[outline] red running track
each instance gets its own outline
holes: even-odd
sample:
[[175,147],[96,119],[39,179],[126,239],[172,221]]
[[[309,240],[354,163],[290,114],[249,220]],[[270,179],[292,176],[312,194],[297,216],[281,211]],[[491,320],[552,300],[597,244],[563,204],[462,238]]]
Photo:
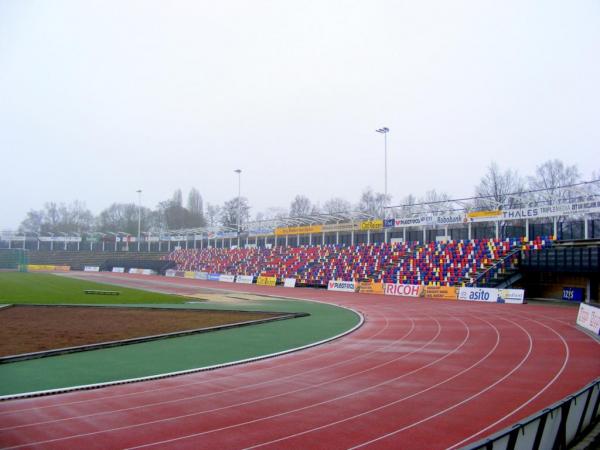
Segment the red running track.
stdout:
[[[210,371],[152,381],[0,403],[0,444],[7,448],[171,448],[175,449],[234,448],[336,449],[341,448],[413,448],[442,449],[455,448],[480,439],[523,418],[576,391],[600,375],[599,344],[575,327],[576,309],[542,305],[508,305],[414,299],[296,289],[227,285],[227,289],[319,300],[354,308],[365,316],[365,325],[352,334],[327,344],[272,359]],[[223,288],[223,283],[122,275],[101,275],[124,284],[173,292],[194,292],[200,287]]]

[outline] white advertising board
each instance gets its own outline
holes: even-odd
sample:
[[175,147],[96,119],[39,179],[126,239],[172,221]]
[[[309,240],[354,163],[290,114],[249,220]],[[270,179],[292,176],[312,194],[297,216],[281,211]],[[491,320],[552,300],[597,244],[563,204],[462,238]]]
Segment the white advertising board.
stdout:
[[487,302],[491,302],[496,303],[498,300],[499,290],[494,288],[483,288],[461,287],[459,290],[458,300],[463,300],[472,301]]
[[399,296],[408,297],[418,297],[422,289],[422,286],[416,285],[411,285],[388,283],[384,283],[384,294],[387,295]]
[[84,266],[84,271],[87,272],[98,272],[100,271],[100,267],[98,266]]
[[524,304],[524,289],[499,289],[499,301],[503,301],[504,303],[515,304]]
[[117,273],[125,273],[125,269],[122,267],[113,267],[112,270],[112,272]]
[[600,308],[587,304],[581,302],[576,323],[581,326],[587,329],[596,334],[600,335]]
[[334,281],[332,280],[328,282],[328,290],[334,291],[349,292],[356,292],[357,287],[357,283],[350,281]]
[[203,280],[207,280],[208,278],[208,273],[206,272],[202,272],[203,271],[199,272],[195,272],[194,278],[197,279]]
[[172,269],[168,269],[170,270],[166,270],[165,275],[168,277],[175,277],[176,275],[176,271]]
[[253,282],[253,276],[243,275],[238,275],[236,278],[235,282],[237,283],[246,284],[252,284]]
[[284,287],[290,288],[294,288],[296,284],[296,279],[294,278],[285,278],[284,281]]
[[235,281],[235,275],[221,274],[219,278],[219,281],[223,282],[227,282],[232,283]]

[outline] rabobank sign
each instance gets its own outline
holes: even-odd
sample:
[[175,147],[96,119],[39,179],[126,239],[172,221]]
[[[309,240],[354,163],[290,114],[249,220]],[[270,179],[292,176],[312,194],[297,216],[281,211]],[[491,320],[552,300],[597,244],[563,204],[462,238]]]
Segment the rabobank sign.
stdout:
[[357,287],[355,282],[351,281],[334,281],[332,280],[328,282],[328,290],[346,292],[355,292]]

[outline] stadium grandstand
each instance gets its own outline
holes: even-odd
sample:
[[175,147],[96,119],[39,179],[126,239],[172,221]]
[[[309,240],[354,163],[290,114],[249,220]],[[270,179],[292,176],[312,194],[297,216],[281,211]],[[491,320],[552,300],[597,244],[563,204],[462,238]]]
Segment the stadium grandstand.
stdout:
[[62,264],[78,271],[90,264],[104,269],[115,265],[117,260],[128,261],[127,267],[147,267],[162,273],[173,266],[179,271],[193,271],[257,277],[262,276],[275,277],[280,284],[287,278],[294,278],[298,286],[324,287],[331,280],[447,286],[524,287],[534,295],[556,297],[560,284],[584,289],[586,299],[598,299],[598,261],[600,257],[600,202],[597,195],[599,182],[593,181],[555,189],[506,195],[501,202],[483,197],[386,207],[381,217],[355,211],[273,219],[243,223],[240,231],[225,227],[208,227],[180,230],[148,231],[141,234],[141,239],[124,232],[46,235],[0,232],[0,249],[27,251],[29,264]]

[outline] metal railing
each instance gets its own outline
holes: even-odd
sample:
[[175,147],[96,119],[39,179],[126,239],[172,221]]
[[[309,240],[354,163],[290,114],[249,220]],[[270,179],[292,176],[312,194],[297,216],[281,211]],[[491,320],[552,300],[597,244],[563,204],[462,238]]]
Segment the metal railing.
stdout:
[[487,283],[491,278],[494,270],[499,268],[502,264],[506,264],[507,260],[512,259],[515,255],[520,253],[522,251],[519,249],[514,249],[506,255],[491,266],[476,276],[475,280],[471,284],[471,286],[476,286],[484,279]]
[[521,421],[514,425],[475,443],[465,446],[462,450],[495,450],[499,449],[512,450],[564,449],[584,436],[600,419],[600,377],[586,387],[549,407]]

